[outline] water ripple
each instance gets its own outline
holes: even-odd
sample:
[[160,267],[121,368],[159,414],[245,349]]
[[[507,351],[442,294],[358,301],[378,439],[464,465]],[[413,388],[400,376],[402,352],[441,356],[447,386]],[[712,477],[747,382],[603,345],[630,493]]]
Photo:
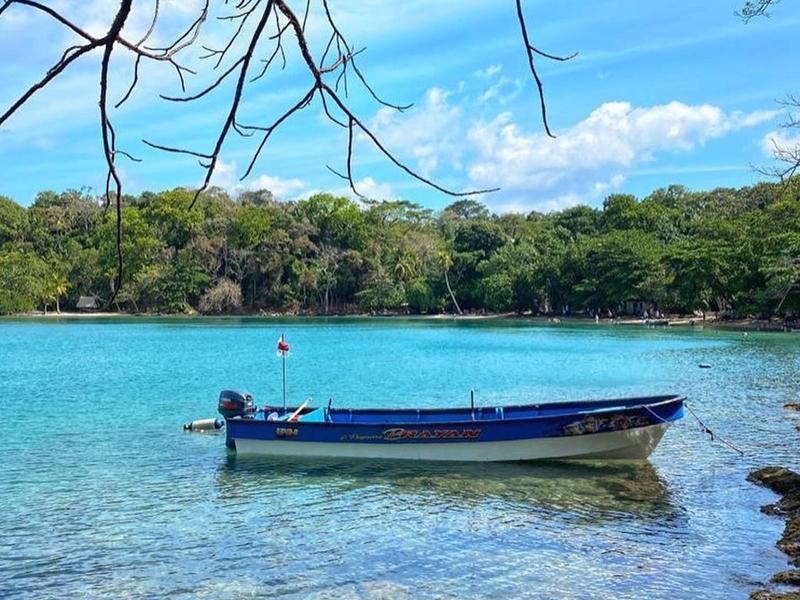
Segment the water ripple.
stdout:
[[[227,454],[220,437],[182,434],[181,422],[213,414],[215,391],[233,385],[252,385],[258,399],[278,398],[277,380],[265,374],[264,339],[273,340],[279,325],[261,320],[195,322],[176,320],[66,324],[0,321],[0,372],[9,427],[0,440],[0,596],[12,598],[461,598],[710,597],[745,596],[786,563],[774,545],[783,524],[757,511],[773,496],[743,480],[749,469],[769,461],[798,467],[795,423],[781,406],[800,397],[800,339],[796,337],[594,327],[541,328],[522,322],[479,324],[302,321],[291,325],[295,351],[290,364],[290,392],[357,406],[381,404],[431,405],[464,402],[471,387],[483,403],[681,391],[717,433],[739,445],[748,455],[741,459],[720,444],[710,444],[690,418],[672,428],[649,464],[450,465],[318,460],[260,460]],[[713,369],[698,370],[698,362],[711,362]],[[31,410],[31,391],[35,391],[37,409]]]

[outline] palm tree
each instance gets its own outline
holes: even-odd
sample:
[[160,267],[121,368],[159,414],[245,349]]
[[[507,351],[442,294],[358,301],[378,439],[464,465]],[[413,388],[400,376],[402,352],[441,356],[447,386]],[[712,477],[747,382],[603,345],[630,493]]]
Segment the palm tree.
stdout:
[[45,313],[47,308],[47,304],[51,302],[55,303],[57,313],[60,314],[60,298],[64,296],[69,288],[69,284],[67,278],[62,274],[52,274],[50,279],[45,298]]
[[457,312],[459,315],[463,314],[458,303],[450,284],[448,274],[449,269],[453,266],[454,262],[449,252],[445,250],[440,250],[439,255],[440,262],[443,269],[446,286]]

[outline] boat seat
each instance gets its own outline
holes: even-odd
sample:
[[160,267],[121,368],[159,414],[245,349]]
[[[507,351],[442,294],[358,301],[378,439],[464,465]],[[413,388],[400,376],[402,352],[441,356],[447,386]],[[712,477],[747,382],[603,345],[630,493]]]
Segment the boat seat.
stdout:
[[309,422],[325,422],[325,408],[318,408],[298,417],[298,421]]

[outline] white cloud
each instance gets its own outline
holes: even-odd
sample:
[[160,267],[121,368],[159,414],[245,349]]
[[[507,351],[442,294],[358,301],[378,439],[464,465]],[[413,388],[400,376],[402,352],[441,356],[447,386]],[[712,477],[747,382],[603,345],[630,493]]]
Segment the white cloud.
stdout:
[[239,179],[237,172],[237,165],[235,161],[227,162],[219,159],[211,179],[211,185],[221,187],[235,196],[245,191],[251,191],[267,189],[272,192],[275,198],[283,200],[291,200],[304,195],[308,186],[303,180],[296,178],[285,179],[280,177],[263,174],[243,183]]
[[211,176],[210,184],[224,189],[230,193],[238,193],[236,188],[239,184],[237,175],[236,173],[237,169],[235,161],[227,163],[219,159]]
[[[383,200],[393,199],[397,197],[390,184],[384,183],[379,183],[371,177],[366,177],[355,182],[355,189],[363,196],[370,199]],[[353,190],[347,190],[351,193]]]
[[764,136],[761,140],[761,148],[765,155],[772,157],[774,156],[776,149],[785,148],[790,148],[800,147],[800,134],[794,135],[788,135],[783,131],[771,131]]
[[[432,88],[418,107],[402,115],[388,109],[379,110],[372,123],[373,131],[401,158],[410,155],[416,159],[416,167],[424,176],[434,179],[453,175],[447,165],[467,174],[464,190],[500,187],[500,191],[482,198],[496,210],[554,210],[579,203],[596,201],[604,195],[623,188],[629,174],[642,164],[653,164],[661,156],[690,152],[710,140],[772,120],[779,111],[727,112],[711,104],[690,105],[676,101],[656,106],[634,107],[630,102],[608,102],[599,106],[580,122],[562,131],[553,139],[540,132],[527,132],[516,123],[511,112],[503,112],[490,119],[465,122],[463,115],[469,113],[466,96],[460,97],[438,88]],[[474,101],[481,104],[495,96],[493,85]],[[507,79],[501,76],[496,85]]]
[[[492,120],[477,122],[468,130],[467,139],[477,153],[468,168],[468,175],[473,184],[480,187],[499,186],[503,189],[498,197],[521,202],[526,198],[529,208],[558,208],[590,200],[621,186],[625,180],[625,171],[641,163],[654,160],[657,154],[687,152],[711,139],[761,123],[774,117],[775,111],[735,112],[728,114],[718,107],[710,105],[689,105],[678,102],[648,107],[635,108],[628,102],[603,103],[585,119],[552,139],[541,133],[526,134],[514,121],[510,112],[502,113]],[[485,200],[491,203],[493,197],[487,196]]]
[[263,174],[248,182],[245,186],[237,186],[240,188],[244,187],[250,191],[265,189],[270,190],[276,198],[286,200],[295,198],[307,188],[307,183],[298,178],[283,179],[283,178]]
[[474,75],[481,78],[490,78],[499,73],[502,69],[502,64],[493,64],[484,69],[481,69],[474,72]]
[[[347,185],[331,190],[325,190],[337,196],[344,196],[360,204],[366,199],[375,200],[391,200],[399,198],[389,183],[380,183],[370,176],[354,181],[355,188],[359,194],[355,194],[351,188]],[[304,199],[316,193],[323,191],[317,189],[310,190],[302,195]]]
[[500,104],[507,104],[517,97],[524,87],[522,81],[518,79],[512,79],[505,77],[501,77],[498,81],[489,87],[482,93],[478,96],[477,103],[484,104],[492,100],[496,101]]
[[745,113],[741,111],[735,111],[731,113],[731,117],[737,124],[739,129],[740,128],[755,126],[771,120],[781,113],[781,110],[757,110],[749,113]]
[[[118,3],[111,3],[107,0],[85,0],[81,2],[70,0],[59,0],[50,3],[53,8],[93,36],[101,36],[107,33],[118,8]],[[200,13],[204,4],[197,0],[162,0],[159,7],[159,17],[156,30],[164,34],[156,33],[150,40],[156,42],[170,39],[179,29],[185,30]],[[153,3],[144,2],[140,3],[134,2],[123,30],[123,35],[131,41],[137,41],[148,30],[153,17]]]
[[330,193],[337,196],[343,196],[349,198],[357,203],[362,203],[364,199],[377,200],[390,200],[397,199],[399,196],[395,193],[391,184],[378,182],[373,178],[368,176],[354,182],[355,187],[360,195],[355,194],[351,188],[347,185],[335,189],[327,188],[323,189],[319,188],[308,188],[294,198],[296,200],[306,199],[318,193]]
[[383,108],[379,110],[369,126],[388,149],[401,155],[411,154],[416,160],[416,167],[423,176],[430,176],[440,165],[445,158],[451,167],[460,168],[459,158],[461,142],[458,138],[460,130],[461,107],[447,103],[449,93],[439,88],[432,88],[427,93],[423,105],[405,113],[400,113],[390,108]]
[[593,190],[594,194],[599,195],[604,194],[612,190],[620,188],[626,181],[626,177],[621,174],[616,174],[607,181],[599,181],[594,183]]

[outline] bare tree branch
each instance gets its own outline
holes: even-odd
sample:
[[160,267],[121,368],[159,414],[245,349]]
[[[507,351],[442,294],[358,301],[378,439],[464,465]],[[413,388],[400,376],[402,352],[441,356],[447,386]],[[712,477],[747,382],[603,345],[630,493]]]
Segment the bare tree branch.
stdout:
[[309,90],[303,98],[284,113],[271,125],[265,128],[254,126],[246,126],[243,128],[254,130],[265,131],[265,135],[256,150],[246,170],[241,179],[245,179],[251,172],[260,154],[269,138],[275,129],[279,126],[294,113],[306,107],[311,101],[317,89],[316,85]]
[[[222,20],[227,19],[240,18],[239,24],[233,35],[229,39],[226,45],[220,50],[214,50],[208,49],[210,54],[201,58],[210,58],[217,55],[217,60],[214,66],[214,69],[218,68],[225,56],[239,36],[247,21],[250,16],[260,4],[261,0],[257,0],[253,7],[245,12],[228,17],[217,17]],[[268,14],[270,9],[269,2],[265,13]]]
[[115,108],[119,108],[124,102],[126,102],[132,93],[138,82],[139,68],[142,56],[143,55],[137,54],[134,66],[134,70],[132,82],[124,96],[115,104]]
[[[237,82],[230,110],[214,147],[203,184],[197,191],[190,205],[191,210],[200,195],[208,186],[219,158],[219,154],[228,132],[236,118],[236,113],[240,104],[249,66],[263,30],[269,18],[273,5],[273,0],[267,0],[267,4],[261,18],[258,22],[246,52],[241,63],[240,72]],[[259,4],[260,0],[254,5],[254,9]]]
[[[115,166],[115,135],[108,116],[107,105],[108,81],[108,74],[111,55],[116,41],[131,11],[132,0],[122,0],[116,16],[107,34],[104,38],[104,46],[100,74],[100,96],[99,100],[101,127],[104,151],[109,174],[114,183],[116,218],[117,271],[116,283],[108,304],[112,304],[122,286],[123,268],[122,239],[122,223],[121,206],[122,184]],[[106,192],[106,200],[107,204],[111,201],[109,179],[107,179]]]
[[548,136],[552,138],[556,137],[551,132],[547,118],[547,109],[544,95],[543,84],[539,76],[534,60],[534,55],[537,54],[543,57],[559,61],[567,61],[577,56],[577,52],[567,56],[557,56],[542,51],[533,45],[530,40],[522,7],[522,0],[516,0],[517,17],[519,22],[531,73],[537,86],[540,103],[541,116],[544,128]]
[[164,95],[160,95],[161,98],[167,100],[177,102],[188,102],[202,97],[219,86],[227,76],[231,74],[241,64],[245,57],[240,57],[236,62],[231,65],[215,82],[200,92],[196,94],[184,97],[177,97]]
[[156,24],[158,20],[159,12],[159,0],[155,0],[155,2],[152,19],[150,25],[140,40],[134,45],[138,46],[142,46],[147,39],[151,36],[155,29]]
[[54,66],[50,68],[42,79],[33,85],[4,112],[0,117],[0,126],[23,105],[28,99],[54,79],[81,56],[101,45],[101,41],[100,40],[82,46],[76,47],[75,51],[68,57],[63,57]]
[[740,11],[735,12],[736,16],[740,17],[746,24],[752,19],[758,17],[770,17],[769,9],[778,3],[781,0],[747,0]]
[[143,139],[142,142],[150,147],[168,152],[175,153],[179,153],[196,156],[202,158],[212,159],[212,155],[179,148],[171,147],[166,146],[150,142],[150,141]]
[[755,171],[765,176],[777,179],[784,184],[784,190],[792,178],[800,172],[800,98],[790,95],[778,102],[788,109],[787,118],[779,125],[784,129],[796,131],[796,135],[782,140],[771,138],[773,148],[772,152],[774,160],[779,164],[771,166],[759,166],[753,167]]
[[[149,47],[144,47],[148,50],[156,52],[161,52],[165,58],[173,56],[183,49],[192,45],[196,40],[199,34],[202,24],[207,20],[209,5],[209,0],[205,0],[203,7],[198,16],[184,33],[179,36],[173,43],[163,48]],[[156,13],[158,10],[158,5],[156,5]]]
[[[136,162],[140,161],[128,152],[117,148],[117,137],[108,110],[111,61],[117,47],[135,56],[130,83],[114,108],[119,108],[130,99],[139,84],[142,65],[147,62],[169,65],[176,73],[182,91],[186,94],[186,75],[196,73],[178,61],[182,51],[197,44],[206,52],[198,58],[211,61],[215,70],[233,53],[236,57],[215,80],[197,92],[182,96],[159,94],[162,99],[180,104],[195,101],[222,87],[235,75],[227,113],[210,150],[202,152],[142,139],[144,144],[157,150],[196,157],[205,172],[202,184],[193,197],[190,208],[208,187],[231,129],[244,138],[262,133],[242,178],[249,177],[272,134],[294,114],[305,109],[318,97],[324,114],[331,123],[347,130],[347,140],[344,172],[330,171],[346,180],[354,194],[361,196],[356,188],[353,170],[356,133],[363,136],[390,162],[409,176],[438,191],[453,196],[465,196],[492,192],[498,188],[464,191],[449,189],[422,175],[401,161],[351,109],[347,101],[353,83],[378,104],[399,111],[407,110],[413,104],[398,104],[383,99],[370,84],[356,62],[366,48],[358,49],[348,42],[333,16],[328,0],[319,0],[328,34],[327,41],[318,59],[312,55],[306,33],[312,0],[306,0],[302,14],[294,12],[286,0],[225,0],[224,4],[231,12],[216,17],[218,22],[230,24],[231,30],[221,47],[211,47],[198,41],[210,14],[210,0],[205,0],[193,19],[171,42],[158,47],[144,45],[154,36],[161,18],[160,0],[154,0],[148,28],[133,42],[122,34],[134,0],[119,0],[113,21],[105,35],[97,38],[55,9],[37,0],[0,0],[0,16],[14,4],[42,13],[79,38],[79,43],[66,48],[61,57],[40,79],[21,94],[0,116],[0,127],[31,98],[82,57],[95,50],[102,50],[99,78],[101,135],[107,171],[105,195],[106,207],[114,204],[116,211],[117,246],[117,270],[111,302],[115,299],[123,280],[122,233],[122,182],[116,167],[117,155]],[[312,82],[306,93],[268,124],[243,124],[238,113],[248,87],[263,79],[280,54],[282,70],[287,64],[286,44],[295,45]],[[517,14],[531,71],[538,90],[544,130],[552,137],[547,118],[543,87],[533,57],[565,62],[576,55],[558,56],[542,51],[531,43],[520,0],[516,0]],[[264,56],[260,54],[261,42],[275,42]],[[275,33],[266,33],[267,26],[274,19]],[[261,61],[258,69],[251,68],[254,61]]]

